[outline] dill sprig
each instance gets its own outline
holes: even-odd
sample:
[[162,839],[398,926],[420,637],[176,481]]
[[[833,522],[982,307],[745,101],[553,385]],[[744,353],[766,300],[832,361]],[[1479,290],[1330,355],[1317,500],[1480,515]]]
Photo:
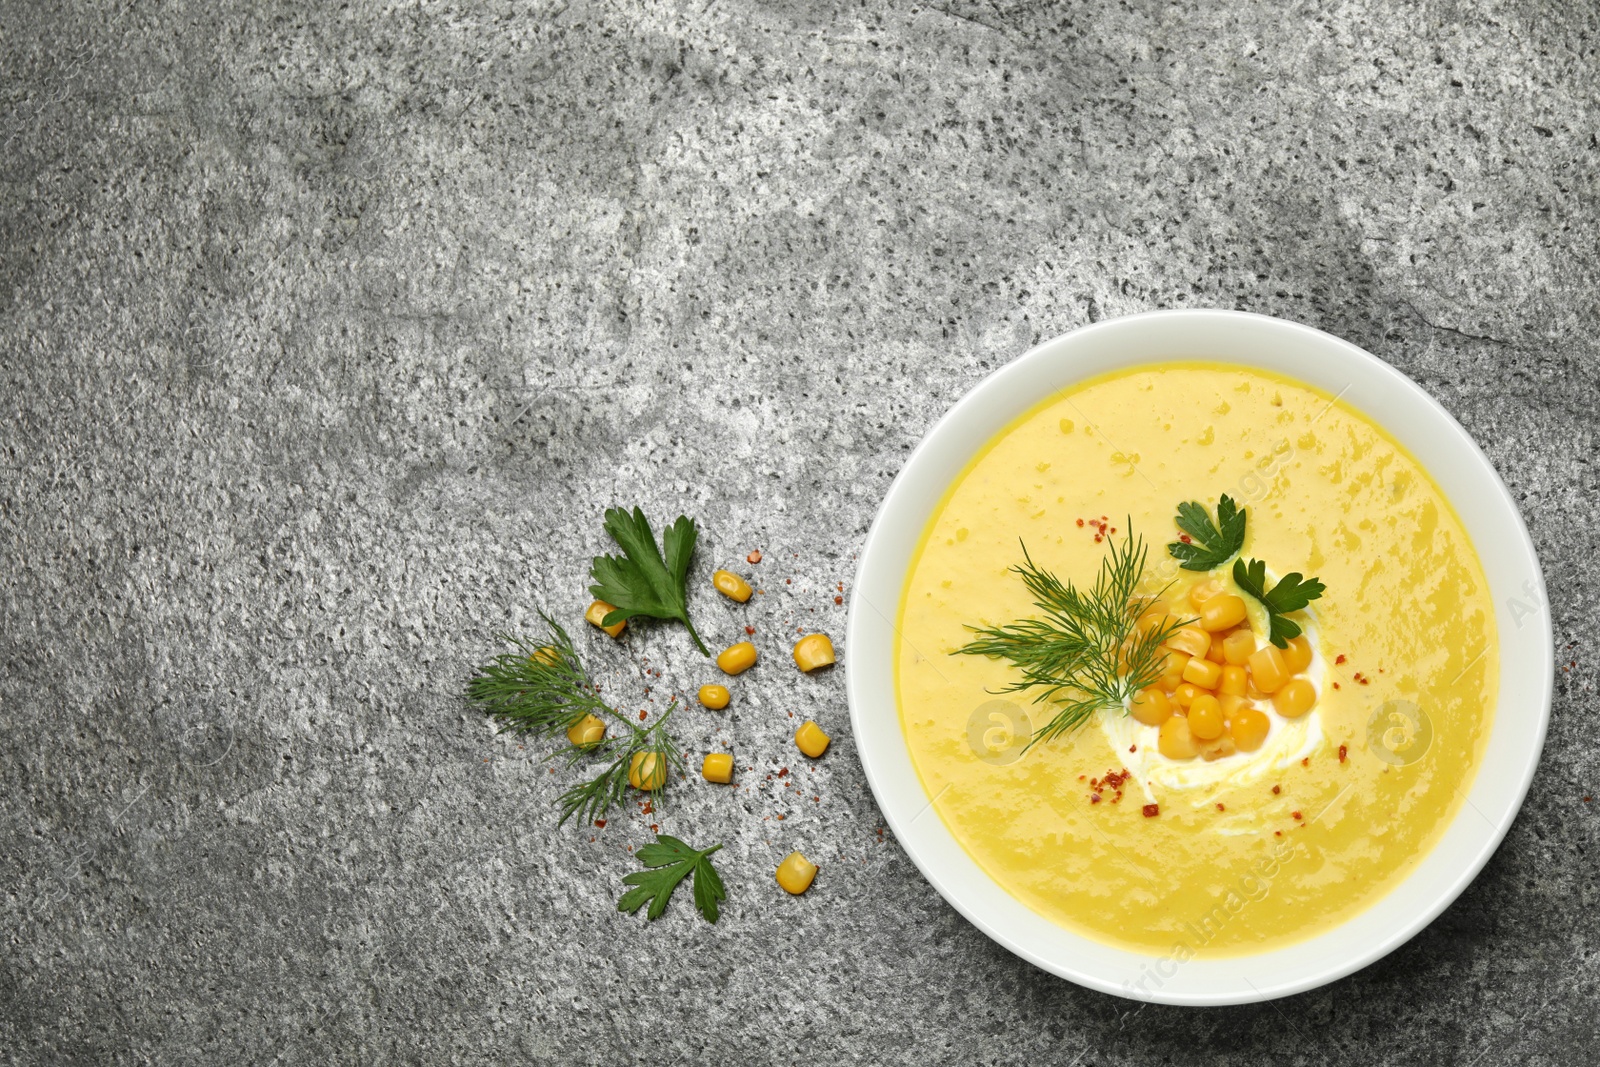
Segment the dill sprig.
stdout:
[[1101,708],[1125,708],[1129,697],[1158,680],[1164,657],[1160,647],[1185,620],[1170,618],[1152,627],[1138,626],[1141,614],[1167,591],[1137,595],[1148,554],[1143,542],[1130,531],[1121,542],[1108,536],[1107,553],[1093,586],[1086,592],[1035,565],[1023,544],[1024,562],[1012,568],[1022,579],[1042,615],[995,627],[968,627],[979,636],[956,652],[1008,659],[1023,675],[1000,692],[1034,691],[1034,703],[1050,702],[1056,710],[1052,718],[1033,733],[1028,746],[1060,736],[1078,728]]
[[620,738],[608,738],[582,753],[576,752],[570,763],[580,755],[600,756],[609,760],[595,776],[566,790],[557,800],[562,812],[558,825],[577,815],[580,824],[604,818],[611,808],[623,803],[630,785],[630,769],[637,754],[645,757],[639,779],[652,787],[644,790],[653,802],[660,798],[672,771],[684,771],[685,763],[681,752],[672,736],[665,728],[677,706],[676,699],[655,723],[643,728],[616,716],[627,732]]
[[589,714],[615,717],[613,709],[603,701],[584,669],[569,635],[557,622],[541,613],[549,632],[549,642],[542,646],[511,635],[497,635],[517,650],[513,653],[503,653],[481,668],[466,688],[468,700],[497,722],[501,731],[542,738],[567,730]]
[[658,801],[672,771],[685,768],[681,751],[666,727],[678,705],[676,700],[649,726],[639,726],[603,700],[585,668],[569,635],[556,621],[540,613],[549,633],[543,645],[510,635],[499,635],[513,648],[480,667],[467,686],[467,700],[496,722],[500,730],[538,739],[553,739],[592,715],[621,729],[587,745],[564,744],[550,752],[548,758],[564,757],[567,766],[599,763],[599,773],[563,792],[558,799],[562,824],[577,815],[583,823],[600,819],[625,800],[630,785],[629,774],[636,754],[647,757],[640,780],[653,787],[641,791]]

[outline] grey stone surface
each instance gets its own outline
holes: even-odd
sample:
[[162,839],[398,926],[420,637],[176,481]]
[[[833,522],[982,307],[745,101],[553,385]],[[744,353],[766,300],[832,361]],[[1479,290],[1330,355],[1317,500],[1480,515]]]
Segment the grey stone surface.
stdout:
[[[1552,3],[897,3],[8,3],[0,5],[0,531],[0,1051],[13,1063],[681,1062],[701,1055],[753,1062],[1593,1063],[1600,1054],[1596,885],[1595,576],[1600,20],[1593,5]],[[1199,1011],[1134,1006],[1052,979],[1000,950],[939,900],[884,830],[849,738],[841,673],[799,682],[779,661],[795,626],[841,632],[853,558],[884,489],[924,430],[958,394],[1036,341],[1108,315],[1191,305],[1247,308],[1311,323],[1360,343],[1416,378],[1479,439],[1520,502],[1547,571],[1561,663],[1549,745],[1529,803],[1485,873],[1440,920],[1386,960],[1336,985],[1270,1005]],[[703,520],[702,572],[760,547],[762,596],[745,612],[701,596],[694,606],[720,641],[752,619],[772,668],[751,673],[729,713],[685,712],[688,747],[733,741],[744,789],[675,788],[668,811],[558,832],[552,802],[565,777],[464,709],[459,690],[499,629],[528,629],[541,606],[572,622],[610,690],[649,708],[708,674],[679,631],[642,627],[617,648],[577,622],[603,507],[616,501]],[[653,926],[613,910],[620,879],[651,821],[696,841],[720,840],[730,899],[716,928],[674,906]],[[772,887],[774,860],[798,845],[824,864],[816,891],[796,902]],[[816,717],[838,737],[827,759],[801,768],[788,742],[792,714]]]

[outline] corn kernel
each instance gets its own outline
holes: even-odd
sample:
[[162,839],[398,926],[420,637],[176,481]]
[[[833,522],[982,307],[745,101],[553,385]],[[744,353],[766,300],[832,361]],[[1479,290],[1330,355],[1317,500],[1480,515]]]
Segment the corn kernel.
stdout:
[[1281,687],[1289,677],[1289,671],[1280,650],[1269,644],[1254,652],[1247,661],[1250,674],[1250,678],[1257,690],[1264,694],[1271,694]]
[[1193,701],[1203,690],[1189,682],[1182,682],[1173,690],[1172,699],[1179,707],[1187,709]]
[[1192,657],[1204,657],[1209,648],[1211,640],[1210,634],[1198,626],[1193,624],[1178,628],[1165,642],[1166,647],[1182,652]]
[[1251,702],[1242,695],[1223,693],[1219,693],[1218,700],[1225,719],[1230,720],[1242,709],[1252,708]]
[[1169,650],[1165,655],[1162,667],[1161,676],[1164,683],[1167,679],[1171,679],[1171,684],[1175,685],[1181,678],[1183,672],[1191,658],[1188,654]]
[[596,744],[605,738],[606,724],[591,712],[567,729],[566,733],[570,743],[578,747],[586,747]]
[[704,707],[714,710],[720,710],[728,706],[732,695],[725,686],[711,684],[700,686],[696,697]]
[[1291,673],[1301,673],[1309,667],[1313,658],[1311,645],[1308,638],[1304,634],[1288,641],[1288,647],[1282,651],[1285,662]]
[[835,663],[835,654],[830,638],[825,634],[817,633],[802,637],[793,647],[793,657],[801,672],[809,672]]
[[1214,690],[1220,681],[1223,668],[1215,663],[1207,659],[1193,658],[1185,667],[1182,677],[1185,682],[1191,683],[1203,689]]
[[1188,722],[1184,716],[1174,715],[1161,725],[1158,743],[1158,749],[1163,756],[1175,760],[1185,760],[1193,758],[1198,750]]
[[1248,658],[1256,649],[1255,635],[1248,629],[1241,629],[1229,634],[1223,641],[1224,658],[1228,664],[1243,666],[1247,662]]
[[1221,676],[1218,688],[1219,694],[1243,695],[1247,687],[1247,670],[1243,667],[1230,664],[1221,668]]
[[602,624],[608,614],[616,610],[612,605],[600,600],[595,600],[590,604],[585,613],[585,619],[593,625],[601,629],[614,638],[618,637],[626,627],[626,620],[621,620],[609,626]]
[[1208,632],[1227,630],[1243,622],[1246,617],[1246,604],[1241,597],[1230,594],[1221,594],[1208,599],[1200,609],[1200,626]]
[[1230,717],[1229,732],[1237,748],[1244,751],[1253,751],[1259,748],[1265,739],[1270,727],[1270,722],[1264,713],[1252,707],[1241,707]]
[[652,791],[661,789],[667,782],[667,761],[655,752],[638,752],[633,754],[630,764],[628,775],[629,784],[634,788],[643,791]]
[[1211,578],[1197,583],[1189,589],[1188,599],[1191,606],[1198,610],[1207,602],[1220,594],[1224,586],[1220,579]]
[[731,753],[723,752],[716,752],[705,755],[702,766],[702,775],[705,780],[716,783],[725,784],[730,783],[733,771],[733,758]]
[[1146,607],[1141,613],[1136,622],[1136,626],[1141,633],[1147,633],[1164,625],[1170,616],[1170,611],[1165,604],[1159,601],[1155,601]]
[[1293,678],[1285,683],[1273,696],[1273,704],[1279,714],[1287,718],[1297,718],[1309,712],[1316,702],[1316,692],[1311,682],[1304,678]]
[[714,588],[723,595],[737,602],[743,603],[748,601],[752,594],[752,588],[742,577],[727,570],[716,570],[712,577]]
[[800,852],[796,851],[786,856],[776,870],[776,880],[783,889],[792,895],[799,895],[805,893],[811,885],[818,870],[817,865],[810,863]]
[[1137,721],[1144,724],[1158,726],[1172,715],[1172,706],[1166,695],[1157,689],[1147,688],[1134,696],[1130,703],[1130,715]]
[[719,668],[729,675],[738,675],[753,666],[757,659],[757,651],[754,645],[747,641],[730,646],[717,656],[716,662]]
[[1216,697],[1209,694],[1201,694],[1194,699],[1188,710],[1187,716],[1191,733],[1197,738],[1207,741],[1215,739],[1222,734],[1225,724],[1220,704]]
[[1236,750],[1236,745],[1229,733],[1223,732],[1217,738],[1203,742],[1199,746],[1200,754],[1204,760],[1211,761],[1233,755]]
[[1223,634],[1214,634],[1212,640],[1205,656],[1206,659],[1220,666],[1226,663]]
[[556,648],[549,646],[538,648],[529,658],[535,665],[544,665],[555,666],[561,664],[561,657],[559,652]]
[[795,740],[798,747],[807,757],[818,758],[826,751],[832,739],[813,721],[807,720],[796,731]]

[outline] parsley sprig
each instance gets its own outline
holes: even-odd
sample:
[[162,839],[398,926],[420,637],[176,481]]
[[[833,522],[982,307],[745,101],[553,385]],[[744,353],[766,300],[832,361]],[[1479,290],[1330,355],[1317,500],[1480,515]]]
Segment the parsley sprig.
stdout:
[[693,875],[694,905],[709,922],[716,923],[719,917],[718,903],[726,898],[725,888],[709,857],[723,847],[720,843],[703,850],[696,850],[680,839],[658,833],[656,842],[639,848],[637,858],[648,869],[630,873],[623,878],[624,883],[634,887],[623,894],[618,903],[618,911],[634,914],[649,901],[647,918],[652,921],[660,917],[676,887],[688,876]]
[[1033,734],[1028,746],[1069,733],[1102,708],[1122,708],[1133,694],[1157,681],[1165,656],[1160,646],[1186,620],[1172,618],[1146,630],[1136,625],[1141,613],[1166,591],[1142,596],[1135,594],[1144,570],[1147,552],[1142,540],[1130,532],[1120,543],[1112,537],[1094,585],[1085,591],[1034,564],[1024,545],[1024,563],[1011,568],[1022,580],[1043,615],[994,627],[968,627],[978,636],[956,653],[1007,659],[1022,672],[1022,677],[1000,692],[1036,691],[1035,703],[1050,701],[1056,711],[1051,720]]
[[593,558],[591,594],[614,607],[601,624],[610,625],[637,616],[682,622],[702,654],[710,656],[689,618],[687,610],[687,569],[698,538],[694,520],[682,515],[663,531],[663,551],[657,547],[654,533],[641,508],[635,507],[631,513],[619,507],[605,511],[604,528],[623,550],[624,556],[600,556]]
[[1243,545],[1246,525],[1246,514],[1227,494],[1222,494],[1217,507],[1215,523],[1204,505],[1196,501],[1179,503],[1176,525],[1192,539],[1192,543],[1179,540],[1167,544],[1168,551],[1186,570],[1209,571],[1221,565],[1241,551]]
[[1301,634],[1301,627],[1286,614],[1305,608],[1311,601],[1320,598],[1326,587],[1316,578],[1306,579],[1298,572],[1287,573],[1269,591],[1266,587],[1266,563],[1252,558],[1248,564],[1241,559],[1236,561],[1232,572],[1235,583],[1262,604],[1269,614],[1271,643],[1280,648],[1287,648],[1288,641]]

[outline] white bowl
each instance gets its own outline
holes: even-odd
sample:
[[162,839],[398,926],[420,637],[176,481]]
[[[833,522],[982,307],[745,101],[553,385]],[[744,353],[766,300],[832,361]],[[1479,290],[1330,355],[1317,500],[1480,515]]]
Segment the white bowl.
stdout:
[[[861,552],[849,614],[847,677],[853,732],[868,779],[895,837],[932,885],[968,920],[1017,955],[1054,974],[1107,993],[1170,1004],[1219,1005],[1265,1000],[1311,989],[1349,974],[1392,951],[1428,924],[1464,890],[1500,843],[1522,803],[1543,748],[1554,680],[1552,639],[1542,572],[1520,514],[1494,468],[1462,427],[1417,385],[1382,361],[1349,343],[1303,325],[1252,314],[1197,310],[1147,313],[1103,322],[1045,342],[983,380],[934,424],[892,484]],[[950,833],[919,782],[900,726],[893,678],[895,618],[910,560],[934,507],[970,459],[1006,425],[1054,392],[1104,372],[1179,359],[1215,359],[1284,374],[1329,392],[1381,425],[1421,462],[1455,506],[1482,561],[1498,611],[1501,679],[1491,736],[1466,801],[1431,852],[1404,881],[1368,909],[1334,928],[1284,948],[1238,958],[1177,960],[1121,949],[1078,935],[1031,910],[986,875]]]

